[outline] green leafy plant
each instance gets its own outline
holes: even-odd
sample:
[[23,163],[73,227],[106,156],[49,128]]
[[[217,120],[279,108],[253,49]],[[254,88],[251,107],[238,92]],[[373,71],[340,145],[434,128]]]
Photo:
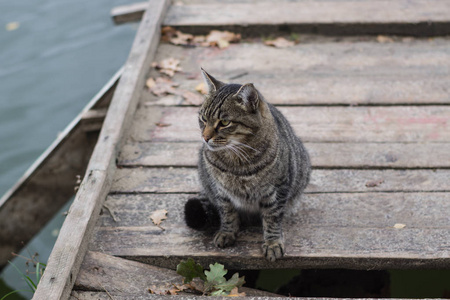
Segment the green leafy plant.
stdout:
[[[10,261],[7,262],[20,274],[20,276],[24,279],[30,290],[15,290],[8,293],[0,298],[0,300],[3,300],[12,295],[22,291],[25,292],[30,292],[34,293],[46,267],[46,264],[41,263],[37,260],[38,255],[37,252],[34,256],[30,254],[30,258],[25,257],[17,254],[13,254],[26,260],[25,265],[26,263],[27,269],[25,273],[20,270],[15,264]],[[35,276],[35,281],[32,277],[33,273]],[[32,271],[29,270],[31,264]]]
[[204,295],[219,296],[241,296],[245,294],[238,294],[238,288],[242,286],[245,282],[244,276],[240,277],[238,273],[233,274],[231,278],[227,280],[225,276],[228,272],[224,267],[224,265],[217,263],[209,265],[210,270],[204,270],[202,266],[194,262],[193,258],[189,258],[188,260],[180,262],[177,267],[177,273],[184,277],[184,284],[190,284],[194,278],[198,278],[204,283],[201,291]]

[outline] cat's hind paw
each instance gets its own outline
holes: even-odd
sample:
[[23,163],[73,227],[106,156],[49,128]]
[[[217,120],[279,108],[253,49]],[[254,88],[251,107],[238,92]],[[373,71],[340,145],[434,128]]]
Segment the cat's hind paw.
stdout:
[[270,241],[265,241],[262,247],[264,256],[269,261],[273,262],[283,257],[285,252],[284,243],[280,240],[274,240]]
[[215,234],[214,241],[214,243],[217,247],[222,248],[224,248],[230,246],[234,244],[236,239],[236,234],[231,232],[227,232],[219,231]]

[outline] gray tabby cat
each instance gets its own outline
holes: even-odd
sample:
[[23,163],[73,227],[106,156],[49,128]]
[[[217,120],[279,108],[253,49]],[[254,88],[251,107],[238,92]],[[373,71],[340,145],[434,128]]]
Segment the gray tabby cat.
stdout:
[[199,229],[212,219],[220,217],[220,229],[215,233],[214,244],[221,248],[233,245],[239,230],[240,220],[243,216],[257,214],[262,220],[264,235],[263,254],[271,262],[283,256],[285,251],[282,227],[282,220],[289,203],[299,198],[309,181],[310,175],[310,160],[306,150],[286,119],[273,105],[269,104],[252,84],[226,84],[217,80],[202,69],[204,79],[208,87],[209,92],[199,111],[199,123],[202,134],[203,144],[199,154],[199,176],[204,191],[200,196],[189,200],[185,207],[186,222],[190,227]]

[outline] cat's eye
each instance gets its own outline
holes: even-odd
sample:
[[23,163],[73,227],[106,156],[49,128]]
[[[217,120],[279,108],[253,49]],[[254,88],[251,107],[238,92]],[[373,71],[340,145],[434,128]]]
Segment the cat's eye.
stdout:
[[228,120],[221,120],[220,123],[221,126],[228,126],[231,122]]
[[207,123],[207,121],[203,115],[202,116],[201,114],[200,119],[203,123]]

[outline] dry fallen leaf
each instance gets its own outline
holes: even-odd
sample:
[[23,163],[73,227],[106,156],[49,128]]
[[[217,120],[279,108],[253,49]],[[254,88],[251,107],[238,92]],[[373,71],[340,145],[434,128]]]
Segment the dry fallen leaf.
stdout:
[[406,225],[401,223],[396,223],[393,227],[396,229],[404,229],[402,228],[406,227]]
[[152,285],[148,290],[151,294],[164,295],[179,295],[179,291],[180,292],[187,290],[190,290],[203,293],[203,288],[202,290],[198,289],[195,285],[187,284],[173,284],[173,282],[171,286],[162,287],[162,286],[157,287],[156,285]]
[[228,47],[231,42],[239,42],[241,38],[241,34],[236,34],[228,31],[224,31],[212,30],[206,37],[206,43],[210,46],[216,46],[220,48],[221,49]]
[[[194,36],[194,37],[192,41],[193,43],[197,45],[201,45],[201,44],[206,42],[206,36],[202,35],[198,35],[200,36]],[[207,44],[206,46],[208,46]]]
[[[177,89],[178,84],[174,82],[170,79],[161,77],[156,78],[156,80],[152,78],[147,79],[146,85],[153,94],[158,97],[162,97],[168,95],[168,94],[173,95],[177,95],[178,97],[182,97],[183,100],[189,104],[194,105],[201,105],[204,100],[203,96],[202,96],[197,93],[190,91],[182,89]],[[169,104],[173,102],[177,102],[174,104],[179,104],[182,102],[177,100],[178,99],[171,99]],[[164,126],[169,126],[164,124],[157,125],[161,127]],[[154,101],[152,101],[151,104],[154,104]],[[145,104],[150,105],[150,102]]]
[[195,88],[195,90],[204,95],[208,94],[208,90],[204,82],[202,82],[198,84]]
[[166,219],[168,211],[165,209],[160,209],[162,210],[157,210],[151,213],[150,217],[153,223],[160,228],[164,230],[160,225],[162,221]]
[[146,85],[152,93],[156,96],[162,96],[168,94],[178,94],[178,91],[174,88],[178,86],[178,84],[169,79],[161,77],[157,77],[155,81],[153,78],[149,78],[146,83]]
[[264,42],[266,45],[271,46],[278,48],[285,48],[294,46],[296,44],[292,41],[290,41],[282,37],[279,37],[274,40],[269,40]]
[[161,29],[161,38],[162,40],[167,42],[170,41],[170,37],[171,38],[176,34],[177,30],[170,26],[166,26]]
[[168,295],[178,295],[178,292],[180,292],[180,290],[176,288],[171,288],[173,289],[170,289],[166,292],[168,292]]
[[160,72],[165,74],[171,77],[173,77],[176,71],[177,72],[182,71],[182,68],[179,66],[180,60],[173,58],[167,58],[158,63],[156,62],[152,63],[152,67],[154,67],[160,71]]
[[207,47],[218,47],[221,49],[228,47],[232,43],[239,42],[241,39],[241,35],[226,31],[212,30],[207,36],[201,35],[197,36],[179,31],[170,26],[162,27],[161,36],[161,40],[177,45],[191,45]]
[[230,292],[228,296],[227,294],[228,297],[235,297],[246,296],[245,292],[239,293],[238,291],[238,287],[233,288]]
[[154,285],[152,287],[147,290],[151,293],[149,294],[164,295],[171,295],[169,290],[163,288],[162,290],[160,286],[159,288]]
[[169,39],[170,42],[175,45],[190,45],[194,38],[195,37],[191,34],[186,34],[179,31],[176,31],[175,35]]
[[20,23],[18,22],[10,22],[5,25],[5,29],[8,31],[12,31],[18,29],[20,25]]
[[377,37],[377,41],[380,43],[391,43],[395,41],[390,37],[389,37],[382,35],[378,35]]
[[156,84],[155,80],[151,77],[149,78],[148,78],[146,82],[146,86],[150,89],[152,89]]
[[166,42],[169,42],[175,45],[188,45],[192,44],[192,43],[195,38],[195,36],[191,34],[182,33],[182,32],[177,30],[172,27],[168,26],[162,28],[161,33],[161,39]]
[[378,180],[374,180],[366,182],[365,186],[368,187],[376,187],[380,185],[384,182],[384,179],[376,179]]

